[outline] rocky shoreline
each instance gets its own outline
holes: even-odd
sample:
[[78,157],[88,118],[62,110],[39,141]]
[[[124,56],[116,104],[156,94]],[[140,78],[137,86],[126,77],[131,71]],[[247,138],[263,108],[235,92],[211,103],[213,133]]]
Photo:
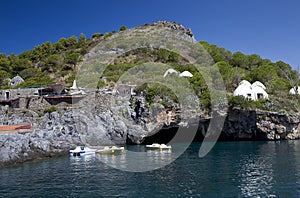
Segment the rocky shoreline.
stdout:
[[[114,113],[117,107],[113,110],[109,110],[94,112],[92,120],[86,114],[83,118],[80,111],[68,111],[47,113],[41,117],[35,117],[31,114],[12,114],[8,119],[6,114],[2,112],[0,116],[2,121],[0,125],[11,124],[17,124],[29,121],[34,129],[32,133],[0,135],[0,167],[16,164],[39,158],[67,155],[69,150],[78,145],[105,145],[118,144],[122,145],[129,143],[141,144],[149,135],[158,134],[176,128],[179,123],[173,123],[169,121],[173,116],[159,108],[145,114],[137,116],[134,108],[128,108],[122,117]],[[277,140],[300,139],[299,127],[300,119],[298,114],[282,114],[274,112],[270,112],[254,110],[248,110],[230,109],[227,113],[220,140]],[[205,135],[207,127],[211,118],[205,118],[201,117],[199,123],[197,136]],[[136,121],[136,117],[144,121]],[[129,107],[129,103],[122,105]],[[155,140],[159,143],[159,138]],[[148,117],[150,113],[152,118]]]

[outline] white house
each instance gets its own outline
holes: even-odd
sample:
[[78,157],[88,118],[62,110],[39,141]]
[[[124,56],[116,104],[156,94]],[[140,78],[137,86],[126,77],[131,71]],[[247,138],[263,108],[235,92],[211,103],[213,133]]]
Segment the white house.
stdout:
[[266,88],[264,84],[258,81],[257,81],[251,85],[251,83],[245,80],[244,80],[240,82],[239,85],[233,93],[233,96],[237,96],[240,95],[245,97],[246,98],[253,100],[263,99],[267,99],[268,97],[268,95],[266,91],[265,90]]
[[298,86],[299,87],[294,87],[289,90],[289,94],[294,95],[296,95],[296,92],[299,96],[300,94],[300,87]]
[[268,94],[267,93],[262,87],[258,86],[256,86],[252,87],[252,88],[254,100],[262,99],[266,99],[268,98]]
[[10,84],[11,87],[15,87],[20,84],[24,82],[24,79],[17,75],[16,77],[15,75],[15,77],[11,79]]
[[171,68],[169,69],[164,73],[164,77],[168,76],[170,74],[174,74],[172,73],[176,74],[180,73],[179,72]]
[[245,80],[244,80],[240,82],[238,87],[237,87],[233,93],[233,96],[244,96],[246,98],[254,100],[254,94],[251,88],[251,83]]
[[180,77],[185,77],[190,78],[188,77],[193,77],[193,76],[189,71],[185,71],[179,74]]

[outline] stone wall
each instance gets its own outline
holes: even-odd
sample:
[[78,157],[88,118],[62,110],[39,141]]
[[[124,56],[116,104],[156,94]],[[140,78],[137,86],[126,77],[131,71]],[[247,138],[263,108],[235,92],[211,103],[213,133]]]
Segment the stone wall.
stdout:
[[0,100],[5,100],[16,99],[20,97],[27,98],[27,97],[38,96],[38,88],[25,88],[23,89],[12,89],[0,90]]

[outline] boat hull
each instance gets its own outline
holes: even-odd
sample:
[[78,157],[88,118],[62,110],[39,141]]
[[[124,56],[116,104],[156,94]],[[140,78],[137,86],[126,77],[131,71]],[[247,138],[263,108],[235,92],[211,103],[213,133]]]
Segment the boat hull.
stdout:
[[169,150],[172,148],[170,147],[165,148],[153,147],[147,147],[147,149],[152,150]]
[[70,150],[69,153],[71,156],[82,156],[86,155],[95,154],[96,150],[97,149],[92,149],[88,147],[79,146],[77,147],[73,150]]
[[111,154],[120,153],[124,151],[124,147],[119,147],[121,148],[109,148],[98,150],[95,152],[98,154]]

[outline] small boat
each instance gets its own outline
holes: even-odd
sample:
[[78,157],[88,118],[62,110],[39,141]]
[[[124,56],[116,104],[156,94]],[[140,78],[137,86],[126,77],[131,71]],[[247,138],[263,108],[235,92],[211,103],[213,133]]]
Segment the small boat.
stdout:
[[69,152],[71,156],[81,156],[91,154],[95,154],[96,150],[86,146],[78,146],[73,150],[69,150]]
[[167,150],[171,149],[171,146],[170,145],[168,146],[164,144],[153,143],[152,145],[146,145],[146,148],[152,150]]
[[101,154],[112,154],[116,153],[125,151],[124,150],[124,147],[110,146],[112,147],[106,146],[102,149],[100,149],[96,151],[96,153]]

